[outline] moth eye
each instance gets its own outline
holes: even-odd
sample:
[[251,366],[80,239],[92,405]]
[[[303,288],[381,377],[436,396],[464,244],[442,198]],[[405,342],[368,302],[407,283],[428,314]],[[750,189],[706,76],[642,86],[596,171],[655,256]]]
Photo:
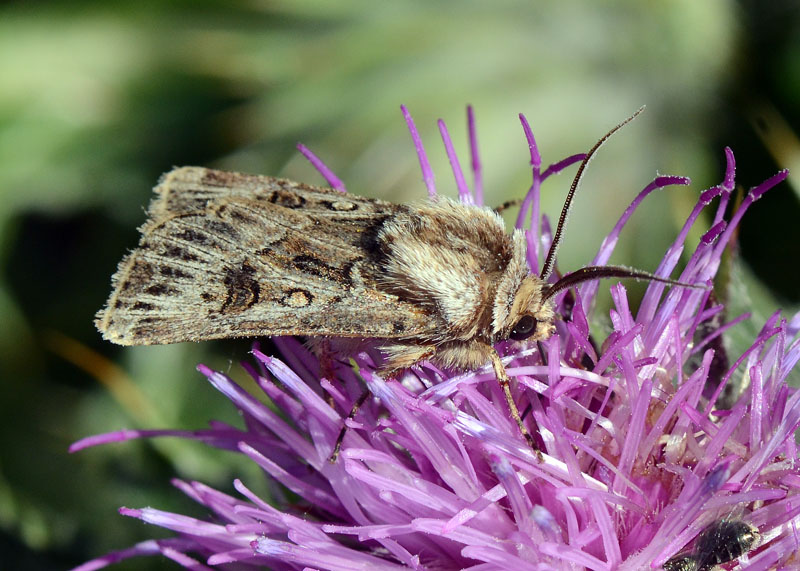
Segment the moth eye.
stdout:
[[529,315],[524,315],[514,326],[509,336],[511,339],[518,340],[522,340],[526,339],[535,333],[536,331],[537,320],[533,317]]

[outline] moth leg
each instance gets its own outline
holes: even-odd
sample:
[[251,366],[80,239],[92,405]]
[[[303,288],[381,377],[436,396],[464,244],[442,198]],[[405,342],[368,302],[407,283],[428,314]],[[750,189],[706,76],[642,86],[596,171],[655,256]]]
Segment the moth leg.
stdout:
[[499,214],[508,209],[520,205],[524,200],[520,198],[515,198],[517,199],[512,199],[505,202],[494,208],[493,207],[494,212]]
[[[421,361],[428,359],[436,353],[434,345],[413,345],[396,344],[380,348],[386,356],[386,360],[378,373],[385,378],[394,377],[400,372],[411,367]],[[345,422],[339,434],[332,453],[328,462],[335,463],[341,450],[342,443],[347,430],[347,422]],[[365,391],[354,403],[348,416],[347,420],[352,420],[369,396],[369,392]]]
[[[326,338],[322,338],[315,342],[313,350],[318,356],[318,360],[320,367],[321,377],[333,381],[335,377],[334,364],[334,354],[331,345],[330,340]],[[336,405],[332,395],[326,391],[325,398],[327,403],[332,409],[336,410]]]
[[522,435],[530,447],[534,452],[540,462],[543,461],[543,457],[532,436],[523,423],[519,411],[511,393],[510,386],[510,380],[497,352],[492,348],[490,353],[490,357],[495,374],[500,385],[504,393],[512,418],[516,423]]
[[358,399],[353,404],[350,412],[341,429],[336,441],[333,451],[328,460],[332,464],[336,463],[347,429],[347,420],[353,420],[361,407],[366,401],[369,396],[369,391],[364,391]]
[[[542,344],[541,341],[537,341],[537,346],[539,350],[539,354],[541,357],[543,365],[547,365],[546,353]],[[520,418],[524,420],[527,416],[533,412],[533,406],[531,402],[521,411]]]
[[386,360],[378,372],[385,378],[390,378],[396,376],[399,372],[409,368],[422,361],[430,359],[436,353],[436,349],[434,345],[393,344],[387,346],[381,347],[381,352],[385,354]]

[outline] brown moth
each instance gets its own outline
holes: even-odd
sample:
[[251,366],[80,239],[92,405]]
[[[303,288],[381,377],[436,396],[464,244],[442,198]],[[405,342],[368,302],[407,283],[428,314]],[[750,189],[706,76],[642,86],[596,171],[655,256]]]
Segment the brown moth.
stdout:
[[528,442],[534,446],[511,396],[508,377],[493,344],[508,339],[538,341],[554,333],[554,294],[579,282],[606,277],[634,277],[674,283],[640,271],[615,266],[587,267],[548,284],[568,210],[589,159],[610,135],[636,116],[641,110],[606,134],[586,155],[573,182],[541,274],[531,274],[526,261],[526,242],[522,230],[507,235],[502,218],[489,208],[463,204],[444,198],[400,204],[357,196],[277,178],[192,167],[178,168],[164,175],[157,186],[138,247],[122,260],[112,280],[113,290],[105,308],[97,314],[96,325],[106,339],[122,345],[146,345],[236,337],[294,335],[378,340],[385,359],[382,372],[390,374],[427,360],[448,368],[471,369],[491,362],[513,416]]

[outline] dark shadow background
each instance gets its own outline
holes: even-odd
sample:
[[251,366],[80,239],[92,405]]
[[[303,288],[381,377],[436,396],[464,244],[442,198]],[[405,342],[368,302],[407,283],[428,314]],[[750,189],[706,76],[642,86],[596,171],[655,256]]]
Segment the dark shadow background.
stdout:
[[[436,130],[436,118],[445,118],[466,169],[465,104],[475,105],[488,204],[523,195],[529,183],[528,151],[516,114],[523,111],[531,122],[546,163],[583,151],[612,126],[645,103],[648,111],[607,145],[592,164],[568,227],[559,265],[567,271],[587,262],[629,201],[657,172],[692,176],[692,188],[663,191],[647,201],[626,230],[613,262],[653,269],[701,190],[721,180],[725,144],[736,152],[738,181],[746,189],[785,167],[800,173],[800,8],[796,1],[562,2],[409,1],[385,3],[354,1],[109,1],[11,2],[0,6],[0,498],[0,569],[59,569],[163,532],[117,514],[118,506],[151,506],[202,515],[168,485],[171,477],[198,479],[229,492],[235,476],[257,490],[260,474],[237,458],[177,441],[132,442],[67,454],[69,444],[86,435],[124,428],[199,428],[212,418],[237,422],[231,410],[193,368],[198,361],[235,374],[250,345],[244,341],[123,349],[102,341],[91,320],[109,293],[110,277],[122,255],[135,245],[154,181],[174,165],[192,164],[283,176],[318,185],[323,181],[293,148],[303,140],[357,193],[402,201],[425,196],[412,144],[399,111],[401,102],[411,109],[434,163],[440,192],[454,194],[454,185]],[[777,307],[798,308],[800,241],[797,173],[753,207],[742,226],[731,304],[755,311],[751,332]],[[573,171],[546,184],[544,210],[556,215]],[[169,564],[146,559],[119,565],[119,569],[175,568]]]

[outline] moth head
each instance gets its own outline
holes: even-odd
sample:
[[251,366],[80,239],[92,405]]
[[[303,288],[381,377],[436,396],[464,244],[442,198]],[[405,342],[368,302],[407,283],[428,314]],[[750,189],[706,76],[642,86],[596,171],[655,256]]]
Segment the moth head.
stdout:
[[640,108],[631,116],[604,135],[583,157],[566,199],[546,257],[539,276],[528,274],[525,250],[525,238],[519,230],[512,235],[513,253],[507,268],[498,285],[495,295],[493,315],[493,335],[496,340],[510,339],[536,341],[548,338],[554,333],[554,294],[583,282],[607,278],[630,278],[703,289],[704,285],[688,284],[668,279],[640,270],[617,266],[587,266],[560,278],[554,283],[548,283],[554,268],[556,255],[573,199],[588,164],[597,151],[614,133],[636,117],[644,108]]
[[536,341],[548,338],[555,332],[553,303],[543,297],[544,283],[536,275],[528,275],[521,283],[515,294],[509,311],[503,323],[503,338],[519,341]]
[[511,260],[499,282],[494,295],[492,333],[495,341],[510,339],[518,341],[526,340],[535,341],[548,338],[555,330],[553,325],[554,313],[554,304],[543,297],[545,282],[535,275],[530,274],[525,257],[525,238],[521,232],[516,231],[512,238],[514,249]]
[[[640,108],[636,113],[607,133],[583,158],[564,204],[558,225],[542,268],[540,276],[530,274],[526,260],[526,239],[520,230],[515,231],[512,237],[513,248],[510,262],[500,279],[495,292],[492,316],[492,335],[495,340],[513,339],[519,341],[528,339],[534,341],[548,338],[556,330],[553,324],[554,314],[554,306],[551,296],[564,287],[569,287],[573,282],[566,283],[560,288],[558,283],[552,285],[547,283],[555,263],[555,257],[573,198],[583,176],[586,166],[595,153],[610,136],[642,111]],[[583,279],[595,279],[603,276],[589,277],[584,275]]]

